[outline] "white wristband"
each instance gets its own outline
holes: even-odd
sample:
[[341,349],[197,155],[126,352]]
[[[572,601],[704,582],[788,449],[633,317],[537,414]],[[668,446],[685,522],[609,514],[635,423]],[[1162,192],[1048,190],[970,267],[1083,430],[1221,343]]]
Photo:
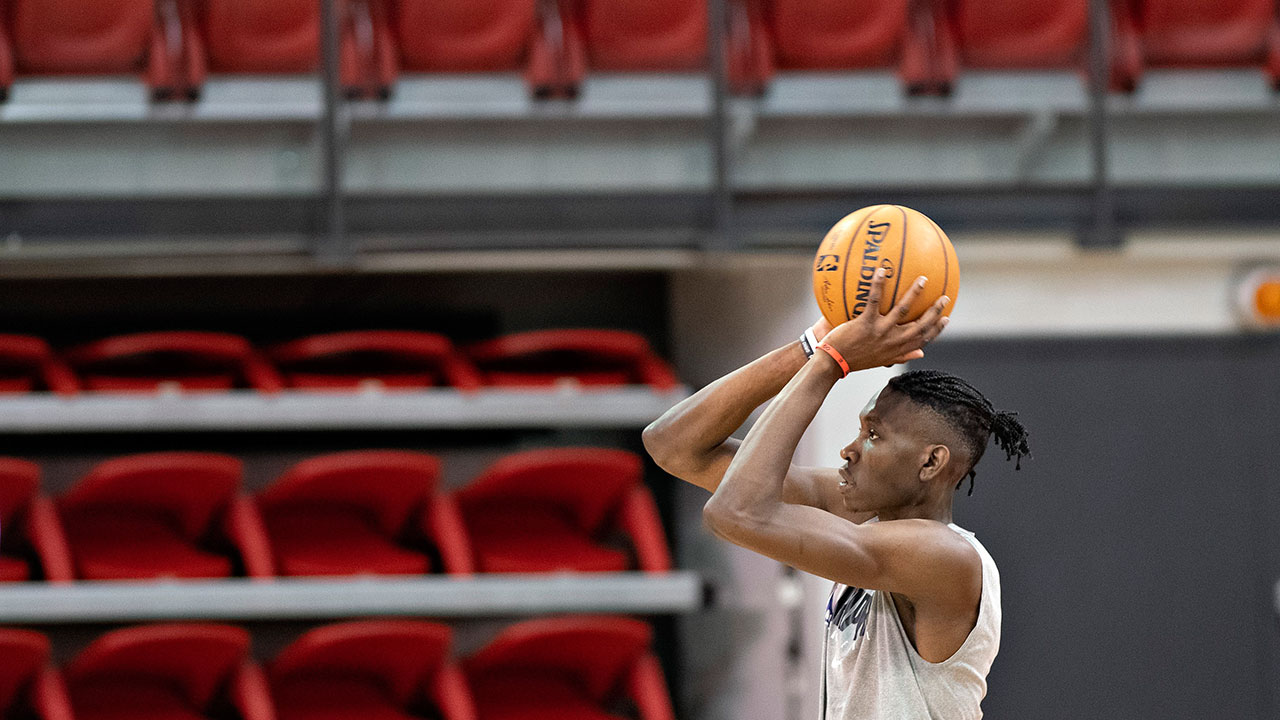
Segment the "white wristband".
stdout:
[[818,345],[818,341],[811,326],[802,335],[799,341],[803,350],[808,358],[812,358]]

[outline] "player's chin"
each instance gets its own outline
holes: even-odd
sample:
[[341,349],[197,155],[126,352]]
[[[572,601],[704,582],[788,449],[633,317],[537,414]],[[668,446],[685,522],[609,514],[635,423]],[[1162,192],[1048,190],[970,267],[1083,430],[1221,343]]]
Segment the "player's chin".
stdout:
[[860,505],[865,504],[858,499],[858,494],[855,484],[851,483],[841,485],[840,490],[841,500],[846,511],[857,511]]

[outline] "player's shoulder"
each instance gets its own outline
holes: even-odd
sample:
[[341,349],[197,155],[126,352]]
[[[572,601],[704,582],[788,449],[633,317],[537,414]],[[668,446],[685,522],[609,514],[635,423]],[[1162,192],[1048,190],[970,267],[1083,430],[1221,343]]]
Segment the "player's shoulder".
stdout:
[[878,521],[878,526],[888,529],[908,540],[918,553],[925,556],[932,565],[948,568],[959,576],[980,576],[982,568],[982,559],[976,547],[959,531],[949,524],[937,520],[918,518]]
[[883,522],[879,524],[892,527],[898,535],[896,539],[911,548],[906,559],[919,583],[908,595],[914,602],[928,602],[931,606],[952,608],[957,612],[969,612],[980,599],[983,585],[983,561],[977,549],[962,535],[946,523],[925,519],[903,519]]

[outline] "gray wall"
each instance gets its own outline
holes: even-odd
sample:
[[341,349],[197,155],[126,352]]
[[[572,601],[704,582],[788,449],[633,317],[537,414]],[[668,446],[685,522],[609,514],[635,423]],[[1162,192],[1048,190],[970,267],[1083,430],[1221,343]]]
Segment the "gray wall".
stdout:
[[1271,587],[1280,570],[1280,337],[1203,339],[980,341],[940,342],[917,367],[939,367],[969,379],[1001,408],[1017,410],[1031,431],[1034,456],[1018,473],[993,446],[980,464],[974,496],[957,498],[956,521],[977,533],[1000,566],[1004,596],[1003,640],[984,707],[989,720],[1112,718],[1280,718],[1280,626],[1271,608]]

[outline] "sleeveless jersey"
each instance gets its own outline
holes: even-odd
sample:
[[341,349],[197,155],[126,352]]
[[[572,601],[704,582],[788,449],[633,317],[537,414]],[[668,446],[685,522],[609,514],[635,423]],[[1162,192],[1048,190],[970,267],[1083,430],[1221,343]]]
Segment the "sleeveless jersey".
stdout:
[[982,568],[982,587],[978,619],[960,648],[949,659],[933,664],[920,657],[905,632],[890,593],[835,584],[827,608],[823,655],[823,720],[978,720],[982,715],[980,704],[986,692],[986,677],[998,650],[1001,622],[999,573],[992,558],[972,533],[952,523],[948,526],[967,540],[978,551]]

